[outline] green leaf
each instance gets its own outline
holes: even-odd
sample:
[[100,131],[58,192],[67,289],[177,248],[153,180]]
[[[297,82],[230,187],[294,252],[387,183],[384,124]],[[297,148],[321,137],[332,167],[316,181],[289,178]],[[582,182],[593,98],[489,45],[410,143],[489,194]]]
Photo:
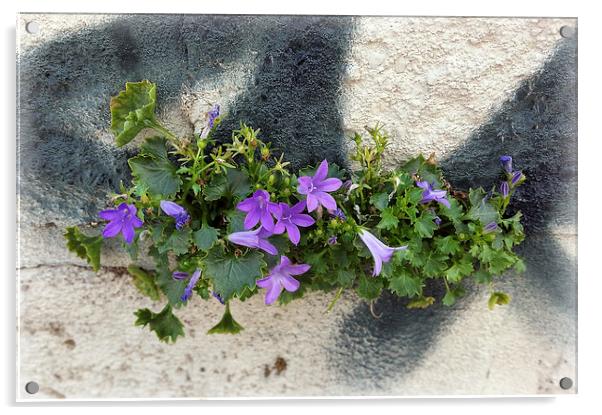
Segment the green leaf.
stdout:
[[226,177],[222,174],[218,175],[215,175],[203,189],[204,199],[207,201],[214,201],[219,199],[226,194],[227,185],[227,181]]
[[369,300],[375,299],[379,297],[384,286],[383,279],[378,277],[369,277],[362,273],[362,275],[360,275],[358,285],[356,289],[357,294],[362,298]]
[[116,138],[116,144],[120,147],[128,143],[135,138],[138,133],[146,127],[145,121],[154,121],[154,114],[156,102],[156,85],[146,80],[134,83],[130,82],[126,83],[126,89],[120,92],[116,97],[112,97],[110,104],[111,120],[111,129]]
[[424,263],[423,268],[424,275],[431,277],[436,277],[440,275],[447,266],[446,261],[448,256],[437,254],[433,252],[426,258]]
[[241,231],[244,231],[244,220],[246,216],[246,213],[238,210],[232,210],[227,212],[226,216],[228,224],[227,229],[228,234]]
[[67,227],[64,236],[67,241],[67,248],[81,258],[86,260],[91,266],[96,273],[100,268],[100,255],[103,239],[101,235],[97,236],[87,236],[82,233],[81,232],[78,227]]
[[202,250],[206,251],[210,249],[217,240],[219,236],[219,230],[208,225],[203,224],[200,230],[196,231],[194,234],[194,242],[197,247]]
[[454,236],[450,235],[443,238],[436,238],[435,243],[436,249],[443,254],[450,254],[452,255],[459,251],[460,247],[459,243]]
[[356,277],[356,273],[354,271],[342,268],[337,268],[336,273],[336,283],[342,287],[351,287]]
[[176,167],[171,163],[167,157],[167,151],[165,147],[165,138],[153,137],[147,140],[147,145],[142,147],[142,151],[139,155],[129,159],[128,162],[133,174],[138,180],[148,191],[151,195],[166,196],[172,196],[180,190],[181,181],[177,173]]
[[175,342],[178,336],[184,336],[183,324],[181,322],[172,312],[171,306],[168,303],[159,314],[155,313],[148,309],[149,308],[140,309],[134,313],[137,318],[135,325],[144,327],[149,324],[150,330],[155,332],[158,338],[165,343]]
[[434,235],[434,230],[437,229],[437,225],[434,222],[435,216],[432,212],[426,211],[416,220],[414,225],[414,229],[417,234],[424,238],[430,238]]
[[247,176],[243,171],[231,169],[228,170],[226,175],[216,175],[211,180],[203,189],[205,200],[210,201],[218,200],[223,197],[243,198],[249,194],[251,190],[251,186]]
[[393,208],[385,208],[381,214],[381,221],[377,224],[377,228],[382,229],[387,229],[392,230],[396,229],[399,223],[399,220],[394,213]]
[[160,253],[158,249],[154,248],[151,248],[148,253],[155,258],[157,276],[156,277],[156,282],[160,289],[166,296],[170,305],[177,307],[182,306],[181,296],[182,296],[187,285],[187,280],[177,280],[173,279],[172,274],[168,266],[168,257],[166,253]]
[[448,197],[448,201],[451,203],[449,208],[443,205],[439,204],[439,211],[441,215],[449,219],[454,223],[460,221],[463,215],[463,209],[461,204],[457,200],[452,197]]
[[495,305],[506,305],[510,303],[511,298],[508,294],[501,292],[493,292],[490,297],[489,301],[488,302],[488,307],[491,311],[492,310],[494,309]]
[[478,221],[484,226],[492,222],[498,222],[499,218],[499,213],[485,198],[486,194],[482,188],[470,189],[469,196],[471,206],[469,211],[466,216],[470,219]]
[[207,278],[213,280],[213,288],[221,297],[225,301],[229,300],[234,294],[241,294],[245,287],[254,287],[256,279],[262,275],[261,270],[264,265],[263,256],[260,252],[254,251],[248,251],[245,255],[238,257],[231,254],[225,253],[223,247],[216,245],[209,251],[207,256],[204,261]]
[[515,263],[514,266],[514,270],[518,273],[524,273],[526,270],[526,266],[524,262],[521,258],[517,258]]
[[373,195],[370,199],[370,203],[372,203],[375,207],[381,211],[382,211],[388,206],[389,198],[388,194],[386,193],[378,193]]
[[428,296],[429,297],[425,297],[410,301],[407,305],[406,308],[411,309],[423,309],[427,308],[436,302],[434,297]]
[[174,230],[166,241],[162,244],[158,246],[159,252],[164,253],[170,251],[177,255],[182,255],[188,252],[192,236],[192,232],[190,228],[186,228],[182,230],[173,229]]
[[451,306],[454,305],[458,298],[464,295],[464,289],[459,286],[454,289],[450,290],[448,290],[442,300],[442,303],[447,306]]
[[134,265],[128,266],[128,271],[133,278],[133,282],[136,287],[141,293],[149,298],[154,301],[158,301],[160,298],[160,290],[155,281],[155,276],[151,273],[145,271],[138,267]]
[[434,183],[434,188],[439,188],[441,185],[441,173],[438,167],[432,164],[428,163],[422,155],[420,155],[410,160],[403,165],[401,169],[411,175],[415,175],[419,177],[421,181],[427,181],[432,184]]
[[448,269],[445,272],[446,277],[450,282],[455,283],[459,282],[462,278],[464,276],[470,275],[474,269],[471,258],[469,255],[465,256],[459,261],[455,263]]
[[478,269],[473,275],[473,276],[477,282],[478,283],[483,284],[487,284],[491,282],[492,280],[492,274],[483,269]]
[[208,331],[207,334],[236,334],[245,329],[241,325],[234,320],[230,312],[229,303],[226,303],[224,313],[222,318],[218,324],[217,324]]
[[412,275],[412,273],[405,269],[397,268],[394,273],[394,274],[389,280],[389,289],[400,297],[411,297],[422,294],[422,283],[420,279]]

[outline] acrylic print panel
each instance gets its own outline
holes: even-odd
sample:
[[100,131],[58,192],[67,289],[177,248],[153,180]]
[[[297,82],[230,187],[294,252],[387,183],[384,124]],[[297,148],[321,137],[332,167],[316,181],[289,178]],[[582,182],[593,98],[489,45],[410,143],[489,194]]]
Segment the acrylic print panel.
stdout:
[[[575,393],[576,389],[577,83],[577,20],[560,18],[465,18],[270,16],[21,14],[18,18],[18,195],[19,199],[18,328],[18,400],[92,399],[451,395],[526,395]],[[494,290],[510,295],[511,302],[488,309],[491,287],[476,283],[478,260],[462,263],[464,294],[452,305],[444,283],[457,274],[447,269],[431,270],[418,299],[430,308],[407,308],[411,301],[386,288],[371,302],[359,297],[377,281],[400,292],[415,290],[401,283],[417,262],[391,276],[389,267],[402,265],[406,254],[396,252],[378,277],[372,277],[372,257],[358,236],[355,241],[357,252],[340,261],[341,269],[359,258],[370,266],[353,270],[349,278],[365,285],[359,289],[312,291],[286,305],[264,305],[265,288],[243,302],[235,298],[229,302],[232,316],[245,329],[236,334],[206,334],[222,317],[224,306],[210,294],[205,274],[223,283],[230,272],[205,271],[187,305],[172,309],[186,331],[172,344],[161,342],[155,332],[173,334],[173,320],[157,316],[167,299],[152,275],[154,261],[143,251],[134,262],[123,249],[123,236],[105,239],[98,270],[66,248],[65,228],[75,226],[86,235],[99,235],[107,223],[97,213],[112,206],[110,198],[132,184],[128,160],[138,154],[143,136],[120,148],[114,138],[125,130],[123,122],[111,130],[110,98],[124,89],[126,83],[144,80],[156,85],[155,120],[195,147],[194,133],[204,132],[212,105],[219,102],[221,123],[210,134],[225,143],[242,120],[260,131],[259,137],[284,153],[292,171],[325,159],[354,172],[352,133],[380,121],[391,138],[382,163],[389,172],[419,154],[433,154],[454,191],[439,182],[446,198],[472,203],[477,210],[455,219],[473,224],[465,229],[468,240],[493,241],[509,225],[504,221],[489,231],[470,218],[500,200],[500,155],[509,155],[528,180],[510,196],[509,212],[522,211],[525,239],[515,250],[527,266],[522,275],[511,269],[494,279]],[[410,232],[425,232],[418,240],[430,247],[429,232],[440,232],[432,215],[424,228],[401,214],[369,229],[381,237],[411,224]],[[141,86],[146,94],[130,115],[128,128],[143,120],[153,98],[151,83]],[[213,222],[225,247],[241,255],[257,252],[225,241],[226,225]],[[181,215],[182,233],[200,229],[199,211],[189,208],[192,221]],[[362,218],[351,208],[346,219],[366,224],[382,213],[375,207]],[[423,204],[415,198],[420,215],[446,211],[436,200]],[[210,228],[183,252],[214,243]],[[457,191],[485,186],[481,199],[468,201]],[[156,207],[142,214],[155,214],[174,228],[175,221]],[[139,203],[150,189],[138,189],[132,197]],[[178,287],[175,303],[191,279],[188,275]],[[387,192],[370,201],[388,206]],[[302,287],[320,275],[298,276]],[[451,221],[446,229],[455,239],[460,233]],[[254,288],[256,275],[238,275]],[[416,253],[417,242],[398,240]],[[133,262],[148,274],[127,271]],[[423,196],[408,175],[414,195]],[[302,228],[303,239],[317,230]],[[333,193],[342,205],[345,194]],[[161,284],[174,285],[170,275]],[[140,318],[147,327],[133,325]],[[270,267],[277,264],[265,255]],[[288,241],[282,236],[277,248]]]

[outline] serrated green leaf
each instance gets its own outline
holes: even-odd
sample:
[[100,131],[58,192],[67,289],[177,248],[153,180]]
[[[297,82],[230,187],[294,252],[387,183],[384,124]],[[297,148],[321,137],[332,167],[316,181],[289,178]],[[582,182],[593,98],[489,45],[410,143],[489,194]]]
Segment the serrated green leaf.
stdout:
[[208,331],[207,334],[236,334],[245,329],[241,325],[234,320],[230,312],[229,303],[226,303],[224,313],[222,318],[218,324],[217,324]]
[[425,158],[421,155],[419,155],[404,164],[401,169],[411,175],[417,176],[423,181],[427,181],[432,184],[434,184],[435,188],[439,188],[441,185],[441,173],[440,169],[436,166],[427,162]]
[[447,255],[443,255],[432,252],[431,254],[427,256],[424,262],[423,269],[424,275],[431,277],[436,277],[441,275],[446,266]]
[[387,229],[391,230],[396,229],[399,223],[399,219],[396,216],[392,208],[385,208],[381,213],[381,220],[376,227],[380,229]]
[[67,241],[67,246],[68,250],[74,253],[79,257],[87,261],[91,266],[96,273],[100,268],[100,256],[103,239],[101,235],[95,236],[87,236],[82,233],[81,232],[78,227],[67,227],[64,236]]
[[223,247],[216,245],[209,251],[205,261],[205,270],[207,278],[213,281],[213,288],[221,297],[225,301],[229,300],[234,294],[241,294],[245,287],[254,287],[256,279],[262,276],[261,270],[264,265],[263,256],[260,252],[254,251],[249,251],[244,255],[237,257],[232,254],[225,253]]
[[470,219],[481,222],[480,223],[484,226],[492,222],[499,222],[499,213],[485,198],[486,194],[482,188],[471,189],[469,193],[469,198],[471,206],[466,216]]
[[184,336],[183,323],[173,314],[171,306],[168,303],[159,314],[155,313],[148,309],[149,308],[140,309],[134,313],[137,318],[135,325],[144,327],[149,324],[150,330],[155,332],[160,341],[162,341],[166,343],[175,342],[178,336]]
[[236,232],[244,231],[244,220],[246,216],[246,213],[238,210],[232,210],[227,212],[226,216],[228,224],[227,227],[227,232],[228,234]]
[[483,284],[489,284],[492,280],[492,274],[487,271],[483,269],[478,269],[480,270],[475,271],[473,275],[473,276],[478,283]]
[[168,197],[173,195],[179,191],[181,183],[175,166],[171,163],[167,157],[167,151],[165,147],[165,141],[163,138],[153,137],[147,141],[146,153],[142,153],[128,160],[132,173],[137,179],[147,190],[152,195]]
[[217,240],[219,236],[219,230],[208,225],[203,224],[200,230],[196,231],[194,234],[194,242],[197,247],[202,250],[209,250]]
[[488,307],[491,311],[492,310],[494,309],[495,305],[506,305],[510,303],[511,298],[508,294],[501,292],[493,292],[490,297],[488,303]]
[[205,200],[210,201],[218,200],[223,197],[232,197],[240,199],[248,195],[251,190],[251,186],[247,176],[244,172],[239,170],[229,169],[226,175],[216,175],[211,180],[203,189]]
[[414,224],[414,229],[416,233],[420,236],[424,238],[430,238],[432,237],[437,226],[434,222],[435,216],[434,214],[428,211],[424,211],[420,217],[416,221]]
[[369,300],[377,299],[380,295],[384,286],[383,279],[378,277],[366,276],[365,274],[361,274],[359,278],[358,285],[356,289],[357,294],[362,298]]
[[460,281],[463,277],[471,274],[474,270],[472,262],[470,256],[465,256],[459,261],[453,264],[450,268],[445,271],[445,275],[449,282],[456,283]]
[[116,97],[112,97],[110,104],[111,120],[111,129],[116,138],[116,143],[119,147],[125,145],[135,138],[140,131],[146,127],[145,121],[153,121],[156,102],[156,85],[146,80],[139,82],[130,82],[126,83],[125,90],[120,92]]
[[411,297],[421,295],[423,286],[421,280],[413,275],[409,270],[397,268],[389,280],[389,289],[400,297]]
[[447,306],[452,306],[456,301],[456,297],[452,291],[450,290],[451,291],[447,291],[445,295],[442,299],[442,303]]
[[383,211],[388,205],[389,199],[389,195],[386,193],[378,193],[371,196],[370,201],[375,207],[381,211]]
[[164,243],[158,246],[159,252],[165,253],[170,251],[177,255],[182,255],[188,252],[192,236],[192,232],[190,228],[186,228],[181,230],[174,229],[171,234]]
[[227,184],[227,180],[224,174],[215,175],[203,189],[203,193],[205,201],[214,201],[219,199],[226,194]]
[[443,205],[439,204],[439,213],[443,216],[449,219],[454,223],[456,223],[462,219],[463,213],[463,208],[461,204],[457,200],[452,197],[448,197],[448,201],[451,203],[449,208]]
[[155,281],[154,273],[147,272],[138,267],[134,265],[129,265],[128,270],[129,274],[133,277],[133,283],[140,293],[148,297],[154,301],[158,301],[160,298],[160,290]]
[[515,263],[514,266],[514,270],[518,273],[524,273],[526,270],[526,266],[524,262],[521,258],[517,258]]
[[354,271],[342,268],[337,268],[336,273],[336,283],[342,287],[351,287],[356,277],[356,273]]
[[436,249],[443,254],[450,254],[452,255],[459,251],[460,247],[459,242],[454,236],[450,235],[442,238],[436,238],[435,243]]

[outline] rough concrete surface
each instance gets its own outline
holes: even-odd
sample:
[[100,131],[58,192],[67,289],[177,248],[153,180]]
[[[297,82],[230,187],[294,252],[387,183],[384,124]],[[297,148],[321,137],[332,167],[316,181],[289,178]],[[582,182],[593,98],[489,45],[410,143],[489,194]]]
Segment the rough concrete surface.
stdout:
[[[567,375],[576,382],[577,166],[576,38],[561,38],[561,26],[577,27],[576,19],[139,15],[22,15],[18,18],[19,107],[18,168],[19,225],[18,290],[18,399],[269,397],[370,395],[533,394],[575,393],[559,388],[559,380]],[[88,226],[121,180],[128,180],[126,159],[134,153],[137,142],[117,150],[109,130],[108,99],[128,82],[147,78],[158,84],[160,119],[183,135],[198,130],[203,114],[217,101],[227,112],[219,133],[225,139],[240,120],[249,122],[286,154],[296,167],[325,158],[347,165],[348,134],[380,120],[392,137],[386,165],[392,167],[418,153],[435,153],[455,186],[492,185],[498,172],[497,157],[510,153],[529,179],[510,207],[524,212],[528,240],[520,248],[528,267],[524,276],[507,275],[498,286],[512,295],[512,304],[488,311],[486,289],[475,287],[452,309],[407,310],[392,296],[383,296],[374,306],[384,317],[375,321],[366,305],[351,293],[345,293],[331,313],[325,313],[331,295],[312,294],[285,307],[265,307],[259,297],[232,306],[235,317],[246,329],[238,336],[204,334],[221,316],[220,303],[196,301],[177,313],[186,325],[186,336],[174,345],[160,344],[153,333],[133,326],[133,310],[142,307],[159,308],[138,293],[123,270],[129,260],[112,245],[103,252],[103,269],[97,274],[63,248],[63,228],[75,224]],[[39,21],[41,32],[32,36],[24,30],[27,21]],[[28,396],[23,387],[30,380],[41,385],[38,394]],[[287,364],[280,372],[274,368],[279,357]]]

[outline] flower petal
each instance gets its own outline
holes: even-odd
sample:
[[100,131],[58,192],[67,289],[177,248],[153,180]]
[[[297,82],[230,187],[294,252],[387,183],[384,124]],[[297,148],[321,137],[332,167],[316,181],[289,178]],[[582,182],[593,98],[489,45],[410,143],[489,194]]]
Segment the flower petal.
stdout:
[[329,178],[320,182],[317,187],[320,191],[331,192],[338,190],[342,185],[342,181],[340,179],[336,178]]
[[299,214],[303,212],[305,210],[306,206],[306,201],[304,200],[302,200],[293,205],[289,208],[289,212],[292,214]]
[[122,222],[120,221],[112,221],[107,224],[104,229],[102,235],[105,238],[109,238],[114,237],[120,233],[121,231],[122,226]]
[[308,176],[303,176],[298,178],[298,182],[299,184],[297,188],[298,193],[303,194],[307,194],[309,193],[309,189],[313,187],[313,185],[312,178]]
[[437,201],[438,202],[442,204],[448,208],[452,207],[451,206],[449,200],[447,198],[443,197],[444,198],[438,198]]
[[272,276],[269,276],[265,277],[256,281],[256,285],[261,288],[267,288],[271,287],[273,283],[272,278]]
[[303,227],[307,227],[312,226],[315,222],[315,221],[310,215],[304,214],[295,214],[295,215],[291,217],[291,222],[296,225]]
[[174,217],[185,212],[185,209],[173,202],[165,200],[160,201],[160,206],[164,213],[170,216]]
[[313,177],[313,180],[315,183],[323,181],[327,177],[328,173],[328,163],[326,159],[324,159],[320,164],[316,171],[316,172]]
[[286,227],[287,233],[290,240],[294,245],[298,245],[298,244],[300,240],[300,234],[299,230],[296,225],[290,223],[285,225]]
[[431,185],[426,181],[419,181],[415,183],[417,184],[416,185],[421,188],[427,191],[430,190],[431,190]]
[[135,228],[138,228],[142,226],[143,225],[143,221],[139,218],[137,216],[133,216],[130,221],[131,225]]
[[285,275],[284,277],[279,280],[286,291],[293,292],[297,290],[300,286],[300,282],[292,277],[292,276]]
[[117,219],[120,219],[123,215],[123,214],[120,210],[114,209],[106,209],[108,210],[103,210],[98,213],[99,217],[105,220],[110,221]]
[[279,266],[284,267],[291,265],[292,263],[288,257],[282,254]]
[[240,202],[236,206],[238,210],[245,212],[249,212],[254,209],[257,205],[257,202],[251,197],[244,200]]
[[274,226],[274,222],[272,217],[270,213],[269,213],[267,209],[265,209],[261,211],[261,223],[263,227],[264,228],[269,231],[273,231]]
[[121,231],[122,231],[123,236],[126,243],[131,244],[134,238],[135,234],[134,227],[129,223],[124,223]]
[[265,299],[265,304],[273,304],[278,298],[282,291],[283,287],[280,283],[274,283],[268,288]]
[[309,264],[291,264],[284,267],[282,267],[282,272],[285,272],[286,274],[295,275],[300,275],[308,271],[311,267]]
[[316,210],[319,204],[317,197],[313,194],[307,194],[306,204],[307,206],[307,211],[310,212]]
[[282,234],[286,230],[285,226],[283,222],[280,221],[275,224],[275,225],[272,232],[275,234]]
[[254,227],[260,220],[262,212],[258,207],[255,208],[249,212],[247,214],[244,221],[244,228],[246,229],[250,229]]
[[324,192],[316,192],[315,195],[319,201],[321,205],[325,207],[328,210],[335,210],[337,207],[335,199],[329,194]]
[[268,241],[263,239],[259,239],[258,244],[258,248],[259,248],[272,255],[277,255],[278,251],[276,247]]

